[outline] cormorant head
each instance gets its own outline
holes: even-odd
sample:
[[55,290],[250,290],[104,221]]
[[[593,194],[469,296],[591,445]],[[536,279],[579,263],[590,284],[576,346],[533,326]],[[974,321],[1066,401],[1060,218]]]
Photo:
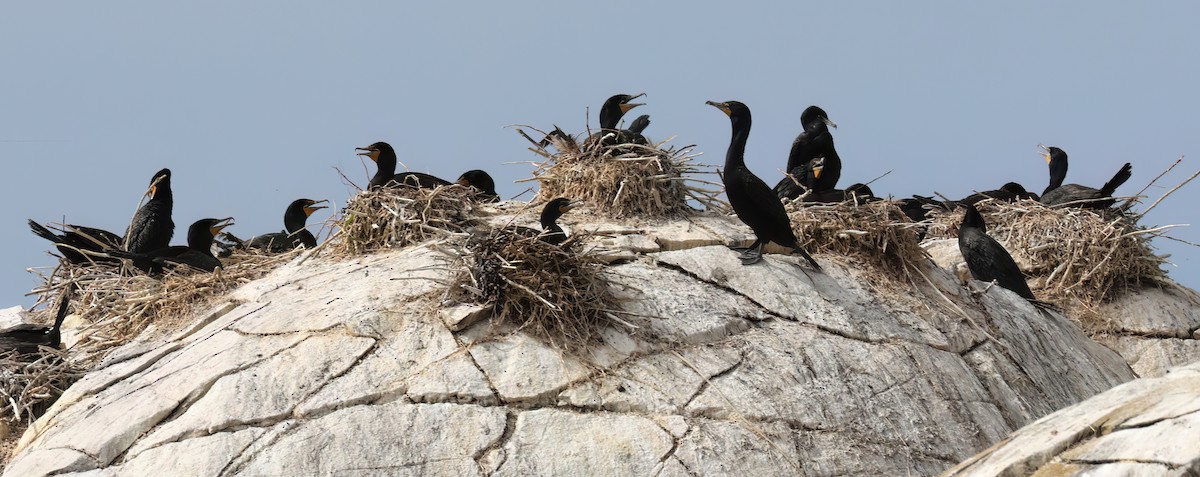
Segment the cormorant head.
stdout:
[[634,133],[641,134],[650,124],[650,115],[640,115],[631,122],[628,130]]
[[474,187],[487,194],[492,195],[496,195],[495,190],[495,184],[493,178],[485,171],[476,169],[465,172],[457,179],[457,184],[468,187]]
[[738,101],[717,102],[715,101],[706,101],[706,104],[718,108],[730,117],[732,122],[736,124],[742,120],[750,120],[750,110],[746,105]]
[[367,157],[378,163],[381,155],[388,155],[395,157],[394,149],[387,142],[377,142],[365,147],[358,147],[354,149],[357,151],[364,151],[356,153],[356,155]]
[[963,228],[977,228],[982,232],[986,232],[986,222],[974,204],[967,204],[963,221],[960,226],[960,235]]
[[824,165],[824,157],[819,157],[814,159],[813,159],[811,168],[813,175],[814,179],[819,179],[823,171]]
[[233,225],[233,218],[229,217],[222,219],[207,218],[196,221],[189,227],[188,236],[188,243],[191,248],[199,250],[208,251],[215,236],[229,226]]
[[1028,193],[1024,187],[1018,183],[1012,182],[1008,182],[1001,187],[1001,191],[1002,190],[1009,192],[1019,197],[1022,197],[1028,194]]
[[328,206],[318,205],[316,204],[327,203],[328,200],[315,201],[310,199],[298,199],[289,206],[289,209],[298,208],[305,217],[311,216],[315,211],[326,208]]
[[802,124],[806,129],[810,127],[810,125],[817,121],[821,121],[829,127],[837,128],[837,124],[830,120],[826,112],[818,106],[812,105],[807,108],[802,112],[801,119]]
[[540,219],[541,224],[545,227],[555,223],[562,214],[572,209],[575,205],[570,199],[561,197],[551,200],[543,209]]
[[606,129],[615,129],[622,116],[632,109],[645,103],[630,103],[632,100],[645,95],[645,93],[640,93],[636,95],[618,94],[607,99],[602,106],[600,113],[600,127]]
[[865,198],[869,198],[874,197],[873,192],[867,185],[860,183],[856,183],[849,186],[845,189],[845,192],[855,194],[859,199]]
[[1064,164],[1067,162],[1067,154],[1060,148],[1051,146],[1039,145],[1039,148],[1044,151],[1042,154],[1048,164],[1053,164],[1056,160]]
[[159,171],[154,175],[146,192],[145,195],[153,199],[160,190],[170,192],[170,180],[171,172],[168,167]]

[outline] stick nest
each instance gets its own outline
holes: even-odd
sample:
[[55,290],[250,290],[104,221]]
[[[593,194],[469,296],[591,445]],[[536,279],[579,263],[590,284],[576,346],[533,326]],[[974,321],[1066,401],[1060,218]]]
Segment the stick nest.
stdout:
[[61,395],[64,390],[82,376],[83,370],[67,358],[66,352],[46,347],[42,347],[38,353],[23,356],[11,351],[0,354],[0,415],[0,419],[15,423],[30,423],[43,412]]
[[550,244],[533,237],[522,236],[509,229],[498,228],[474,235],[468,242],[463,257],[463,268],[452,289],[461,301],[492,305],[494,319],[501,323],[511,323],[543,339],[560,350],[578,352],[602,341],[601,330],[613,324],[628,325],[615,315],[618,302],[603,274],[604,264],[590,253],[573,251],[572,247],[579,245],[582,235],[573,236],[560,246]]
[[331,245],[339,255],[351,255],[391,247],[404,247],[437,238],[464,234],[467,228],[475,224],[473,216],[476,192],[466,187],[454,184],[433,189],[406,187],[382,188],[361,192],[349,200],[339,224],[340,229],[339,238]]
[[[1095,210],[1069,207],[1050,208],[1030,199],[1011,203],[988,200],[976,205],[988,224],[987,232],[1007,249],[1026,275],[1035,279],[1031,287],[1039,299],[1053,302],[1067,309],[1069,305],[1081,304],[1085,311],[1130,289],[1139,290],[1144,282],[1161,283],[1166,274],[1161,267],[1167,261],[1155,254],[1150,244],[1151,238],[1161,234],[1164,228],[1148,228],[1137,224],[1138,216],[1130,214],[1123,208]],[[932,238],[957,238],[957,226],[962,222],[962,209],[935,214],[928,232]]]
[[864,204],[851,201],[829,204],[792,201],[785,206],[799,245],[811,254],[826,253],[833,255],[853,255],[879,266],[894,277],[903,278],[908,267],[914,266],[925,259],[926,254],[920,246],[915,225],[893,204],[886,201],[876,201]]
[[[537,180],[540,185],[539,197],[547,200],[558,197],[565,197],[595,205],[598,212],[616,218],[638,218],[679,217],[696,212],[687,202],[692,200],[709,208],[724,210],[724,206],[717,197],[721,193],[720,184],[694,178],[696,174],[712,173],[707,167],[693,162],[697,154],[693,153],[693,145],[678,149],[664,146],[665,142],[652,145],[623,144],[582,148],[574,138],[549,136],[549,143],[556,152],[551,152],[545,146],[535,142],[532,150],[547,160],[535,164],[533,177],[524,181]],[[716,189],[704,189],[702,185],[718,186]],[[685,173],[693,178],[684,178]]]

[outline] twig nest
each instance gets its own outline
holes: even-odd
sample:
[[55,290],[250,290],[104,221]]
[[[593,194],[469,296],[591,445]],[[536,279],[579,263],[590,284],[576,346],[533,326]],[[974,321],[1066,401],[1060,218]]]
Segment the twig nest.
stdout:
[[43,347],[34,360],[11,351],[0,354],[0,420],[15,423],[30,423],[42,413],[69,386],[82,376],[84,371],[66,357],[66,352]]
[[[1070,310],[1075,299],[1086,309],[1116,296],[1127,288],[1139,288],[1144,282],[1158,283],[1166,276],[1161,266],[1167,261],[1154,253],[1149,241],[1161,231],[1137,225],[1137,217],[1117,209],[1050,208],[1030,199],[1011,203],[988,200],[977,204],[987,223],[987,233],[1003,245],[1020,265],[1026,276],[1034,279],[1031,285],[1039,299],[1050,301]],[[957,236],[957,227],[963,218],[961,210],[934,215],[929,234],[948,238]]]
[[334,250],[346,254],[355,254],[391,247],[404,247],[430,240],[464,233],[467,228],[475,223],[472,214],[476,191],[456,184],[431,189],[407,187],[385,188],[363,191],[349,200],[339,224],[341,234],[333,245]]
[[625,323],[614,315],[618,309],[617,300],[603,274],[603,262],[590,254],[573,250],[579,243],[579,236],[572,237],[560,246],[547,243],[535,237],[527,237],[505,228],[495,228],[473,236],[468,242],[463,257],[463,268],[454,286],[454,296],[465,302],[493,305],[493,320],[498,323],[511,323],[565,351],[579,351],[602,340],[600,333],[607,326]]
[[535,143],[534,152],[547,159],[538,163],[531,179],[540,182],[538,197],[548,200],[557,197],[565,197],[595,205],[599,213],[618,218],[641,217],[675,217],[689,214],[695,210],[688,205],[689,200],[707,207],[724,208],[717,197],[721,191],[719,187],[711,190],[703,188],[699,184],[720,184],[693,179],[685,179],[684,175],[704,174],[703,166],[692,162],[696,156],[691,145],[680,149],[663,147],[663,143],[653,145],[621,144],[604,146],[597,143],[589,148],[580,148],[579,141],[552,136],[550,144],[556,152],[550,152],[545,146]]
[[925,260],[926,254],[920,246],[915,225],[892,203],[885,201],[862,203],[851,201],[836,203],[805,203],[798,201],[791,201],[785,205],[795,234],[801,247],[811,253],[828,253],[834,255],[855,255],[868,262],[876,264],[895,276],[904,276],[907,267]]

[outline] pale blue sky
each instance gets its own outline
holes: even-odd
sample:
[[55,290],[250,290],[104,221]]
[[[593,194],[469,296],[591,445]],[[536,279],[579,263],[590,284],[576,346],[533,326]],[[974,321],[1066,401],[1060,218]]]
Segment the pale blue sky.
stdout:
[[[0,306],[31,303],[21,296],[36,283],[25,267],[53,265],[48,243],[27,232],[24,219],[78,223],[122,232],[152,174],[163,166],[174,170],[176,243],[185,243],[186,227],[197,218],[235,216],[240,236],[281,229],[283,208],[299,196],[344,203],[350,193],[333,167],[364,184],[374,166],[363,167],[353,148],[388,140],[410,168],[452,179],[469,168],[488,169],[505,199],[527,188],[511,181],[529,176],[530,166],[502,164],[536,158],[508,124],[520,123],[582,131],[588,107],[595,125],[600,102],[615,92],[645,92],[652,139],[676,136],[675,144],[697,144],[705,163],[720,164],[729,140],[729,121],[703,101],[738,99],[755,113],[747,163],[770,182],[779,176],[804,107],[818,103],[841,126],[833,132],[844,163],[842,186],[894,171],[872,186],[877,193],[900,196],[937,191],[954,198],[1016,180],[1039,193],[1049,179],[1037,144],[1057,145],[1071,154],[1069,181],[1099,187],[1125,162],[1133,162],[1134,176],[1118,193],[1133,194],[1181,155],[1189,157],[1162,185],[1173,186],[1200,166],[1198,45],[1200,6],[1189,2],[1005,2],[991,6],[970,2],[776,2],[771,6],[748,6],[727,2],[491,2],[471,6],[440,2],[217,2],[179,5],[174,2],[20,2],[0,6],[0,158],[7,170],[0,221],[9,237],[0,253]],[[1192,223],[1200,190],[1198,183],[1180,191],[1146,218],[1152,224]],[[1191,286],[1200,285],[1198,249],[1159,239],[1158,249],[1173,254],[1171,276]],[[1186,227],[1173,235],[1200,243],[1200,231]],[[1154,187],[1151,201],[1166,190]]]

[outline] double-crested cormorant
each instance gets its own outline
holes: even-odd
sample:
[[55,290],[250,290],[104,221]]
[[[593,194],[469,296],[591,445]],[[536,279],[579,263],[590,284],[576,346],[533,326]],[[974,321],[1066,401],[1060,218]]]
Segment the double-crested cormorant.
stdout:
[[913,195],[911,198],[901,199],[896,202],[901,211],[914,222],[920,222],[929,218],[929,213],[934,209],[949,210],[944,202],[935,199],[931,197],[917,195]]
[[631,122],[628,128],[622,131],[625,141],[629,143],[648,146],[649,142],[643,133],[650,124],[650,115],[640,115]]
[[540,216],[541,231],[527,227],[515,226],[506,229],[526,237],[535,237],[549,244],[558,245],[562,244],[567,238],[565,233],[557,223],[562,214],[572,209],[575,205],[567,198],[560,197],[552,200],[544,206]]
[[[249,241],[244,243],[245,247],[263,249],[274,254],[294,249],[302,245],[309,249],[316,247],[317,243],[316,237],[306,229],[306,221],[315,211],[326,208],[328,206],[315,205],[327,202],[327,200],[316,201],[309,199],[299,199],[290,203],[283,216],[285,228],[284,232],[273,232],[252,237]],[[237,238],[226,232],[225,236],[237,242]]]
[[495,183],[492,177],[485,171],[476,169],[465,172],[458,178],[457,183],[465,187],[473,187],[479,191],[478,196],[488,202],[494,202],[499,201],[499,197],[495,190]]
[[1042,146],[1046,151],[1043,155],[1046,159],[1049,166],[1050,176],[1050,183],[1042,195],[1041,202],[1046,205],[1057,205],[1068,204],[1079,207],[1101,209],[1111,207],[1115,202],[1112,196],[1116,189],[1131,177],[1131,163],[1125,163],[1119,171],[1099,190],[1076,184],[1061,185],[1067,175],[1068,165],[1067,154],[1059,148]]
[[72,263],[81,263],[112,261],[112,259],[101,254],[89,254],[85,252],[101,252],[107,249],[119,249],[122,245],[122,238],[114,233],[95,228],[67,224],[58,235],[46,227],[30,219],[28,223],[33,233],[47,240],[54,242],[64,259]]
[[839,203],[853,200],[860,204],[881,200],[873,195],[873,191],[865,184],[855,183],[843,190],[839,189],[834,189],[822,191],[814,191],[803,197],[802,201],[808,203]]
[[435,188],[441,186],[450,185],[449,181],[425,173],[411,172],[395,173],[397,162],[397,156],[392,146],[385,142],[377,142],[369,146],[356,148],[359,156],[365,156],[377,163],[377,171],[370,181],[368,189],[374,189],[386,187],[406,186],[420,188]]
[[20,354],[32,354],[38,351],[39,346],[45,346],[57,349],[61,343],[61,326],[68,313],[68,306],[71,294],[75,289],[74,284],[69,284],[61,293],[56,317],[53,325],[49,327],[30,324],[21,324],[0,332],[0,352],[15,351]]
[[978,280],[987,282],[994,281],[1000,286],[1016,293],[1025,299],[1036,300],[1016,262],[1002,245],[986,234],[986,224],[982,216],[973,204],[968,204],[959,231],[958,241],[960,250],[973,277]]
[[[618,124],[625,113],[634,108],[645,103],[630,103],[634,99],[645,95],[640,93],[636,95],[619,94],[612,96],[605,101],[600,110],[600,131],[593,134],[584,141],[583,150],[588,150],[600,147],[612,146],[630,142],[625,131],[618,129]],[[646,123],[648,126],[648,117]]]
[[736,101],[722,102],[709,101],[705,103],[720,109],[730,117],[732,128],[732,138],[727,154],[723,177],[727,197],[736,214],[755,234],[756,240],[740,257],[743,264],[748,265],[761,261],[762,246],[769,242],[774,242],[801,254],[815,269],[820,270],[819,266],[811,256],[799,246],[782,203],[769,187],[745,166],[744,153],[751,125],[751,115],[748,106]]
[[223,264],[212,253],[213,238],[223,229],[233,224],[231,218],[219,219],[207,218],[196,221],[189,227],[188,236],[188,246],[171,246],[146,253],[135,253],[110,250],[108,254],[117,257],[130,259],[135,267],[150,274],[160,274],[166,265],[171,264],[185,265],[201,270],[211,272]]
[[135,214],[129,227],[124,237],[124,245],[123,250],[133,253],[144,253],[163,248],[168,246],[173,235],[174,225],[172,220],[173,196],[170,183],[171,173],[170,169],[164,168],[155,174],[146,193],[150,198]]
[[968,196],[960,200],[953,202],[959,206],[974,205],[984,200],[989,199],[1006,202],[1012,202],[1021,199],[1026,199],[1039,200],[1038,195],[1027,191],[1022,185],[1014,182],[1008,182],[999,189],[975,193]]
[[[838,127],[821,107],[809,106],[801,115],[803,131],[794,141],[789,153],[786,171],[791,176],[783,178],[773,189],[779,198],[795,199],[807,189],[812,189],[818,191],[833,190],[839,180],[842,166],[840,158],[837,154],[829,128]],[[823,158],[818,167],[816,160]]]

